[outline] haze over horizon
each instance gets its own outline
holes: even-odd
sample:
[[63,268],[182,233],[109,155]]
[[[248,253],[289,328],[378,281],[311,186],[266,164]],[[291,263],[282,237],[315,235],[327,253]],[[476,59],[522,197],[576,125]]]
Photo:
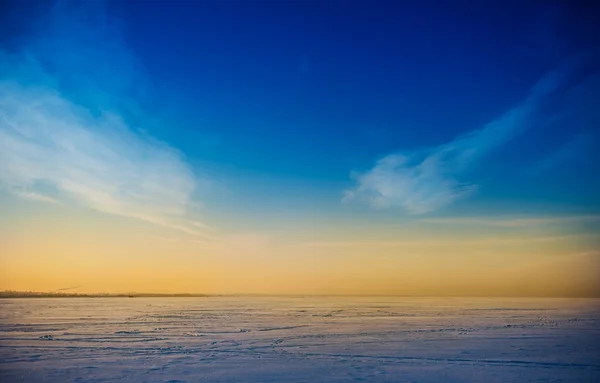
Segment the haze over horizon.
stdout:
[[148,292],[214,294],[567,296],[600,297],[600,179],[596,174],[600,160],[600,6],[562,1],[545,3],[473,2],[460,6],[438,2],[367,3],[254,1],[152,2],[152,6],[140,6],[135,2],[3,2],[0,14],[0,290],[96,293]]

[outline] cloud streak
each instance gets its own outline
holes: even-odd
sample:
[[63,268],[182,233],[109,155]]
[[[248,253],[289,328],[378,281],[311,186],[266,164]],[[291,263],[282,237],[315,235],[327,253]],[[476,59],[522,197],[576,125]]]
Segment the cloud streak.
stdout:
[[[76,203],[106,213],[142,220],[199,236],[204,230],[187,217],[187,210],[196,182],[193,172],[179,151],[145,133],[137,127],[151,119],[131,100],[135,70],[135,57],[106,21],[81,25],[80,9],[73,11],[63,4],[54,8],[47,20],[41,23],[43,29],[32,35],[22,51],[14,53],[0,52],[3,62],[0,80],[0,185],[6,190],[22,198],[39,201]],[[52,199],[40,191],[41,186],[52,189],[58,197]],[[128,84],[132,86],[118,86],[114,84]],[[80,33],[75,29],[84,26]],[[118,53],[118,59],[111,58]]]
[[496,218],[474,217],[463,217],[435,218],[421,219],[420,222],[432,224],[447,225],[467,225],[517,228],[533,226],[560,225],[567,225],[600,222],[600,215],[581,215],[577,216],[536,217],[530,218]]
[[469,173],[479,161],[535,124],[539,114],[547,102],[551,102],[554,94],[564,87],[578,62],[571,62],[541,79],[530,91],[528,97],[515,107],[482,128],[458,137],[448,143],[418,151],[402,151],[390,154],[377,161],[372,169],[354,176],[356,183],[354,187],[344,192],[343,202],[357,201],[365,203],[375,208],[399,208],[411,214],[418,215],[434,211],[471,196],[477,191],[478,185],[469,178]]
[[60,202],[59,201],[53,198],[48,196],[41,193],[29,191],[19,190],[14,190],[11,192],[21,198],[33,201],[56,204]]
[[517,237],[492,237],[473,239],[434,239],[408,240],[390,240],[368,241],[335,241],[309,242],[302,244],[307,247],[342,248],[376,248],[417,247],[450,247],[463,246],[467,247],[472,246],[496,246],[516,244],[530,244],[551,242],[562,242],[570,240],[584,240],[597,237],[589,234],[573,234],[571,235],[561,235]]

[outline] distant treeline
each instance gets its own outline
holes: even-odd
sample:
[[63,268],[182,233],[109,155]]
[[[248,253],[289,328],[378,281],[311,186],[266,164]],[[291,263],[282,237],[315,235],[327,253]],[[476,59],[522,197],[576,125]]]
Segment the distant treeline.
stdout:
[[107,293],[89,293],[91,294],[81,293],[55,292],[43,292],[21,291],[9,291],[0,291],[0,298],[105,298],[110,297],[119,298],[117,297],[126,298],[159,297],[206,297],[206,294],[191,294],[187,293],[173,294],[149,293],[119,293],[115,294]]

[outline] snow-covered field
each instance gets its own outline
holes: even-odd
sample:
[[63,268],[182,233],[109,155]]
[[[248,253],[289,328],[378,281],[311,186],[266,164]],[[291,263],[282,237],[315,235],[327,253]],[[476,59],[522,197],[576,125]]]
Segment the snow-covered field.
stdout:
[[389,298],[208,298],[92,298],[10,299],[0,300],[0,382],[312,382],[485,382],[600,382],[600,300],[587,299]]

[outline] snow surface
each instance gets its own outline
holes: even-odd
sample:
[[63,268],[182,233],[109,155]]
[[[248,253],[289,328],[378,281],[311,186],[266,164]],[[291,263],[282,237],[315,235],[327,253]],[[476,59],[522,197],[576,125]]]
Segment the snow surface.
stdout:
[[0,382],[315,382],[485,382],[600,382],[600,299],[439,298],[284,298],[208,297],[204,298],[92,298],[0,299]]

